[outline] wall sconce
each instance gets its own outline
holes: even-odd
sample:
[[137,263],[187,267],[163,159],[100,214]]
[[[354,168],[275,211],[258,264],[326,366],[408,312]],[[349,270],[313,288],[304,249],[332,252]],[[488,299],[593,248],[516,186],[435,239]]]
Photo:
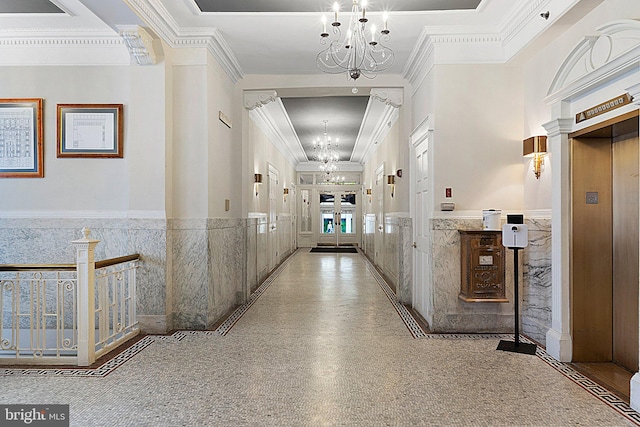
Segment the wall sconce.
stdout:
[[388,175],[387,178],[387,184],[391,186],[391,197],[394,197],[395,183],[395,175]]
[[541,168],[544,164],[544,156],[547,152],[547,136],[533,136],[523,141],[523,156],[528,157],[533,157],[533,168],[536,179],[539,179],[541,172]]
[[255,195],[258,196],[259,192],[258,193],[259,186],[263,181],[262,174],[258,173],[255,173],[254,175],[254,179]]
[[372,190],[373,189],[370,188],[366,189],[366,195],[368,196],[368,200],[370,204],[372,201]]
[[285,203],[287,198],[287,197],[289,194],[289,188],[284,188],[283,191],[283,199]]

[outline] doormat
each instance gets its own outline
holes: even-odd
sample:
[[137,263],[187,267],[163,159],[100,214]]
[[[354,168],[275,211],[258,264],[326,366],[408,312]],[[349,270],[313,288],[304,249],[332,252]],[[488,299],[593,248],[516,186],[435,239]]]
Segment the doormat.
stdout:
[[357,249],[352,247],[315,247],[310,250],[310,252],[331,253],[357,253]]

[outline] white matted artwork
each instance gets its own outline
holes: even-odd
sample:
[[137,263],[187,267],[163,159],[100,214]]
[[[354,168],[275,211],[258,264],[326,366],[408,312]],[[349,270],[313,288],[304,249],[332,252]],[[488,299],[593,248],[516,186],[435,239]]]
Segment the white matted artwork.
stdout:
[[57,157],[88,157],[123,158],[123,104],[58,104],[57,108],[58,130],[58,144]]

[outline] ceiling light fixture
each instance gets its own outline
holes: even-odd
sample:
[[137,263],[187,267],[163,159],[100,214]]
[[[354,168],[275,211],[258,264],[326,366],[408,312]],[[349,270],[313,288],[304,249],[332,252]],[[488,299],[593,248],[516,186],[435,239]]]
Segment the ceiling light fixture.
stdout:
[[374,78],[376,74],[389,68],[394,63],[394,52],[385,45],[390,39],[390,32],[388,28],[388,14],[384,13],[382,17],[382,30],[376,33],[376,25],[371,25],[367,30],[367,0],[353,0],[352,10],[344,38],[340,29],[342,23],[338,20],[339,8],[339,2],[333,4],[334,20],[331,24],[332,37],[327,30],[327,22],[326,15],[322,17],[321,45],[329,45],[317,55],[316,62],[321,71],[332,74],[339,74],[346,71],[348,79],[356,81],[361,76],[368,78]]
[[339,160],[338,143],[339,141],[337,137],[333,143],[331,137],[328,133],[328,120],[324,120],[324,133],[313,141],[314,160],[320,162],[319,170],[323,172],[323,180],[326,182],[331,182],[335,180],[335,174],[338,170],[337,164]]

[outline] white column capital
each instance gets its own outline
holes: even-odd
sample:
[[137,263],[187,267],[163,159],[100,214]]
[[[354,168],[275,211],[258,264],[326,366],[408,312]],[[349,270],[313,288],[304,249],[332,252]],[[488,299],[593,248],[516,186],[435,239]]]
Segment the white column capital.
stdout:
[[573,119],[569,118],[562,118],[553,120],[542,125],[546,129],[548,138],[552,138],[562,134],[567,134],[571,132],[573,123]]
[[245,108],[250,111],[276,101],[278,97],[276,90],[250,90],[248,91],[244,91],[243,98],[243,104]]

